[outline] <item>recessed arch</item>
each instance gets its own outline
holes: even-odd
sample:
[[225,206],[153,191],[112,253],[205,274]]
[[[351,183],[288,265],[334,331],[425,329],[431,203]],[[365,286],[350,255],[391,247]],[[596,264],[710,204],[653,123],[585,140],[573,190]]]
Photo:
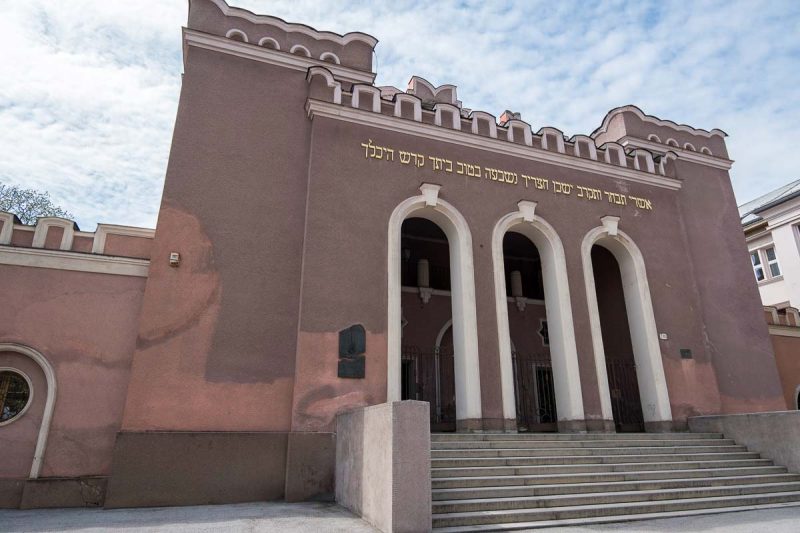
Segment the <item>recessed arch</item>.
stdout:
[[651,141],[659,143],[661,143],[661,142],[660,138],[656,135],[655,134],[652,134],[648,135],[648,140]]
[[618,229],[618,217],[602,217],[603,225],[590,230],[583,239],[581,250],[593,348],[603,419],[613,421],[613,417],[606,365],[591,252],[593,245],[602,246],[613,254],[619,265],[627,313],[645,424],[659,422],[670,422],[672,418],[666,381],[644,260],[639,248],[629,236]]
[[311,57],[310,51],[305,46],[299,44],[293,45],[290,50],[290,53],[293,54],[307,57]]
[[501,218],[494,227],[492,238],[492,250],[501,380],[503,415],[506,420],[516,419],[515,390],[511,349],[503,250],[503,238],[508,231],[517,232],[527,237],[537,248],[541,257],[545,296],[545,308],[547,316],[557,411],[559,421],[584,421],[584,410],[580,383],[578,361],[567,274],[566,258],[561,240],[553,227],[534,213],[536,202],[521,201],[518,205],[520,209]]
[[465,219],[455,207],[438,197],[439,185],[423,184],[420,188],[422,194],[405,200],[396,207],[389,218],[388,231],[388,252],[387,401],[401,401],[401,353],[402,349],[401,268],[401,229],[403,221],[411,216],[428,219],[439,226],[447,236],[450,256],[452,316],[457,421],[480,420],[482,416],[478,351],[472,244],[471,233]]
[[258,41],[258,45],[262,47],[269,48],[273,49],[280,52],[280,46],[277,40],[273,38],[269,37],[264,37]]
[[10,352],[22,354],[30,358],[40,366],[45,376],[47,385],[47,393],[43,416],[38,435],[29,478],[34,479],[38,478],[40,474],[47,443],[55,405],[57,388],[55,371],[47,359],[39,352],[30,347],[14,343],[0,343],[0,352]]
[[701,147],[700,152],[706,155],[710,155],[709,156],[713,155],[709,148],[705,147]]
[[437,334],[435,342],[435,348],[438,350],[441,346],[444,336],[447,332],[448,329],[452,327],[452,319],[448,319],[442,327]]
[[794,407],[799,410],[800,410],[800,386],[799,384],[796,388],[795,393],[796,406]]
[[325,52],[320,55],[320,60],[325,61],[331,62],[338,65],[341,64],[339,57],[335,54],[331,52]]
[[691,143],[687,142],[685,143],[684,144],[684,149],[692,151],[696,151],[695,147]]
[[679,147],[679,146],[678,142],[674,139],[672,138],[668,138],[665,143],[666,144],[669,146],[675,147]]
[[245,32],[239,29],[231,29],[226,33],[226,37],[230,39],[240,41],[245,43],[249,43],[248,37]]

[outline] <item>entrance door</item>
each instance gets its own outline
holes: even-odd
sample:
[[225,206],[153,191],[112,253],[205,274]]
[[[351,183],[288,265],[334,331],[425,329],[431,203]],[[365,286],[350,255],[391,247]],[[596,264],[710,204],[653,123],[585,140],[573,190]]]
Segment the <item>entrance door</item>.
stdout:
[[606,364],[613,415],[617,432],[639,432],[644,431],[644,424],[637,379],[635,362],[607,359]]
[[515,352],[512,353],[515,383],[517,422],[517,430],[523,432],[536,432],[557,431],[557,417],[552,367],[550,359],[536,358]]
[[430,402],[430,414],[431,432],[456,431],[455,393],[454,380],[454,356],[451,344],[428,350],[422,350],[414,346],[404,346],[402,353],[402,399],[409,399]]

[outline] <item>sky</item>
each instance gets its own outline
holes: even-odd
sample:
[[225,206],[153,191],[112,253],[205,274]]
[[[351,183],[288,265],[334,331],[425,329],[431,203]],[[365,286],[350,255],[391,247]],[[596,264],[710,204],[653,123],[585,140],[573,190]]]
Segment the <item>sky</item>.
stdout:
[[[465,107],[499,115],[506,109],[519,112],[535,131],[544,126],[555,126],[569,135],[592,132],[611,108],[634,103],[648,114],[705,129],[722,128],[734,165],[730,175],[740,204],[800,177],[794,159],[800,121],[800,1],[616,1],[600,2],[340,0],[228,0],[231,5],[336,32],[362,31],[380,39],[376,49],[377,84],[404,88],[413,74],[437,84],[455,84]],[[50,192],[54,201],[74,214],[82,230],[92,231],[98,222],[155,227],[180,89],[182,66],[181,27],[186,23],[187,0],[0,0],[0,181]]]

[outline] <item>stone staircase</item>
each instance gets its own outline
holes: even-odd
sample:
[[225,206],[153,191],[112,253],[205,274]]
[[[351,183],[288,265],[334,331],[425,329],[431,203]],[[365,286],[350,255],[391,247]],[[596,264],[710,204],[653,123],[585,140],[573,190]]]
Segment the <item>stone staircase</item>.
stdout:
[[637,520],[800,504],[800,475],[791,473],[719,434],[677,433],[578,434],[431,434],[433,528],[437,531],[499,531],[553,526]]

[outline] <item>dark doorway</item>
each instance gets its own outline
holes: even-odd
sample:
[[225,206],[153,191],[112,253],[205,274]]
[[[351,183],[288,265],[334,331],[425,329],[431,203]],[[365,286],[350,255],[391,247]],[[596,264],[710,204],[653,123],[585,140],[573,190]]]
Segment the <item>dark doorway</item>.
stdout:
[[591,255],[606,363],[609,389],[615,426],[618,432],[644,432],[644,424],[635,363],[621,276],[618,262],[612,253],[602,246],[596,245],[592,248]]
[[431,431],[456,431],[456,412],[454,366],[454,355],[451,326],[443,333],[444,326],[451,320],[452,312],[449,245],[446,235],[435,223],[423,218],[410,218],[403,222],[401,230],[401,269],[402,291],[401,296],[403,317],[401,367],[401,398],[430,402]]
[[512,344],[512,359],[514,376],[517,423],[517,430],[523,432],[534,432],[557,431],[557,416],[554,385],[544,300],[541,260],[536,246],[524,235],[511,231],[504,236],[503,243],[504,265],[508,304],[509,328]]

